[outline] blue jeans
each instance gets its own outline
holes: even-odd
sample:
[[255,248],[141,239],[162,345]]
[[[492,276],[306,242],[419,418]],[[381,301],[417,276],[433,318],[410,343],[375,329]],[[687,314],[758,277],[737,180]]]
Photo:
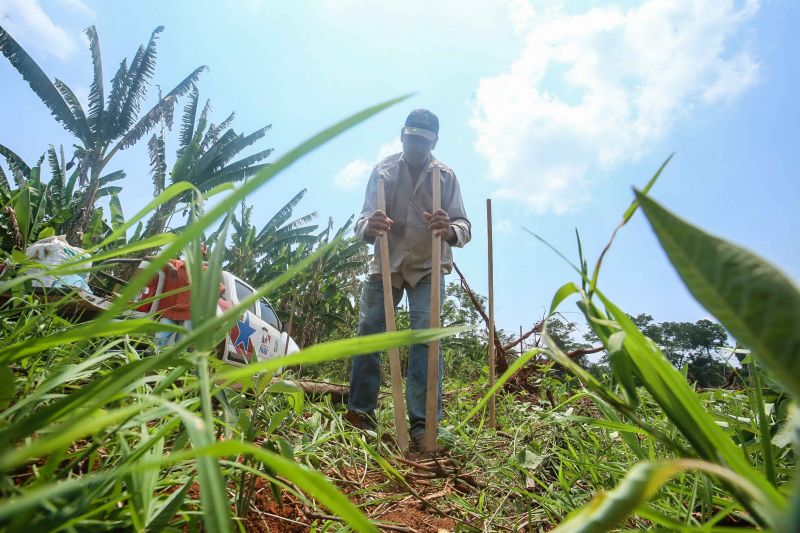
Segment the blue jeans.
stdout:
[[[374,424],[380,383],[381,358],[379,352],[353,357],[348,405],[348,409],[366,414]],[[428,345],[424,344],[411,345],[409,352],[406,391],[406,401],[412,437],[424,432],[426,409],[426,400]],[[358,335],[366,335],[385,332],[385,322],[382,280],[379,276],[368,276],[363,286],[359,310]],[[411,329],[422,329],[430,327],[430,313],[431,279],[430,275],[424,278],[413,288],[407,285],[402,288],[393,288],[393,300],[395,308],[401,300],[404,290],[408,295]],[[437,421],[441,419],[442,407],[442,384],[443,362],[440,344]],[[442,276],[440,302],[444,302],[445,292],[445,284]]]
[[[157,331],[154,336],[154,343],[156,347],[161,348],[172,345],[181,338],[181,334],[173,332],[163,331]],[[174,325],[182,325],[188,332],[191,328],[191,324],[190,320],[181,321],[177,321],[164,317],[160,317],[158,322]]]

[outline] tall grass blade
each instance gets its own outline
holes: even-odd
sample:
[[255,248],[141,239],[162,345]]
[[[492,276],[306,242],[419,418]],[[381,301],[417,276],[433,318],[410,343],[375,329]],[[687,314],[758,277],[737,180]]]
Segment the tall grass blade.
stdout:
[[[614,230],[609,241],[601,253],[596,263],[590,283],[589,294],[593,294],[596,289],[600,271],[604,257],[609,250],[614,241],[619,230],[626,225],[639,207],[639,203],[638,199],[634,199],[623,215],[621,222]],[[674,152],[666,159],[644,187],[645,194],[650,190],[674,155]]]
[[472,418],[486,406],[492,396],[521,368],[534,357],[542,353],[542,350],[537,348],[527,352],[515,360],[501,376],[497,378],[495,383],[485,394],[475,406],[461,421],[456,427],[454,431],[459,431],[472,420]]
[[172,519],[180,509],[183,503],[194,478],[191,478],[188,482],[183,485],[180,489],[172,493],[157,511],[151,520],[147,523],[146,528],[147,532],[158,533],[164,530]]
[[[225,483],[220,467],[217,456],[202,455],[197,458],[197,465],[199,473],[201,502],[203,507],[203,519],[208,531],[218,531],[222,533],[232,531],[229,506]],[[197,448],[211,445],[216,440],[213,410],[211,400],[211,384],[208,371],[208,353],[198,354],[197,365],[201,402],[202,422],[189,412],[179,413],[182,417],[193,444]]]
[[646,216],[671,262],[694,297],[725,326],[738,341],[750,347],[772,372],[777,379],[786,385],[796,399],[800,397],[800,293],[796,285],[773,266],[750,252],[724,240],[717,238],[682,220],[642,193],[636,192],[637,197]]
[[639,331],[629,317],[606,298],[601,292],[597,291],[598,296],[625,333],[624,348],[629,354],[637,375],[670,420],[674,423],[700,456],[705,460],[726,466],[755,485],[764,496],[761,500],[769,503],[768,508],[752,508],[750,500],[734,490],[734,494],[740,502],[762,519],[772,519],[780,509],[786,508],[786,501],[761,473],[754,469],[731,439],[715,422],[679,371],[667,360],[654,343]]
[[762,500],[763,494],[745,478],[726,468],[703,461],[688,459],[656,462],[640,462],[635,465],[614,490],[599,495],[589,504],[560,524],[554,531],[558,533],[601,533],[613,529],[625,518],[634,512],[637,507],[652,498],[662,485],[675,475],[686,470],[695,469],[708,473],[723,480],[729,485],[735,486],[763,507],[768,507],[768,502]]

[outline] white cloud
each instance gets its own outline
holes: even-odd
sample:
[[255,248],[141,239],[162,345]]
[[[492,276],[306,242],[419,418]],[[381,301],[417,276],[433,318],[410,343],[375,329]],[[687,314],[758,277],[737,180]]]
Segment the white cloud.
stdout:
[[508,0],[508,16],[516,32],[521,33],[528,29],[535,15],[535,12],[528,0]]
[[[52,55],[61,60],[67,59],[77,51],[78,46],[77,36],[79,32],[68,32],[62,27],[54,22],[42,8],[37,0],[0,0],[0,23],[12,36],[16,40],[25,47],[32,47]],[[67,7],[85,16],[93,17],[92,11],[80,0],[63,0]]]
[[668,134],[676,121],[703,106],[735,98],[758,80],[758,63],[737,40],[741,40],[743,26],[758,11],[758,0],[746,0],[742,6],[731,0],[698,1],[688,0],[648,0],[634,8],[611,6],[574,14],[555,7],[535,12],[517,0],[509,0],[509,16],[515,28],[524,30],[522,51],[506,72],[480,81],[476,96],[471,124],[478,134],[476,148],[489,162],[490,178],[498,184],[498,197],[521,199],[538,212],[563,213],[574,209],[590,198],[591,174],[609,170],[622,163],[638,159]]
[[360,185],[366,182],[374,165],[361,159],[357,159],[347,164],[337,175],[334,180],[334,184],[339,188],[346,190],[354,190]]
[[514,226],[510,220],[506,219],[501,219],[493,223],[493,232],[500,234],[508,234],[512,232],[514,228]]
[[[317,0],[314,4],[323,14],[329,24],[344,28],[370,43],[371,49],[385,53],[407,54],[411,51],[422,54],[437,54],[449,57],[448,50],[462,52],[466,49],[496,45],[508,35],[506,6],[503,1],[485,0],[419,0],[387,1],[363,0]],[[413,36],[406,39],[398,38],[398,28],[407,28],[408,33]]]
[[95,15],[93,11],[81,0],[60,0],[60,3],[90,19],[95,19]]
[[334,179],[334,185],[339,188],[345,190],[354,190],[358,188],[366,186],[368,180],[371,172],[376,163],[384,158],[402,151],[402,144],[399,138],[386,143],[380,147],[376,156],[373,160],[369,161],[362,159],[357,159],[350,162],[341,169]]

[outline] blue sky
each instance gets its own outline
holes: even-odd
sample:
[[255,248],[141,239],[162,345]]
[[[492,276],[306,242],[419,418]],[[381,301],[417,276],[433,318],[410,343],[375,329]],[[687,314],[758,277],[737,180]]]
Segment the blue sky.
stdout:
[[[442,129],[435,155],[456,170],[473,227],[473,241],[455,257],[473,287],[486,294],[486,198],[493,197],[496,311],[499,325],[512,331],[541,319],[557,287],[576,278],[567,265],[521,228],[539,233],[572,259],[577,256],[574,233],[577,227],[591,262],[598,255],[630,201],[632,186],[642,186],[671,152],[677,153],[651,195],[687,220],[760,253],[795,280],[800,276],[800,255],[796,242],[800,219],[800,187],[795,159],[800,138],[800,104],[795,96],[800,76],[800,49],[793,23],[800,15],[798,2],[652,0],[629,2],[490,0],[371,2],[354,0],[210,2],[94,2],[86,0],[0,0],[0,22],[35,58],[49,75],[64,80],[85,102],[91,78],[91,60],[81,30],[93,23],[99,31],[107,83],[123,57],[129,58],[155,27],[163,24],[155,82],[167,90],[202,63],[210,67],[199,82],[201,98],[210,98],[217,122],[236,110],[235,130],[249,132],[269,123],[274,127],[260,148],[274,147],[278,155],[328,125],[368,105],[409,92],[416,96],[354,129],[296,164],[251,197],[257,223],[263,223],[302,187],[310,190],[296,214],[318,211],[320,225],[331,215],[339,225],[360,209],[368,171],[379,156],[398,148],[398,132],[409,109],[426,106],[439,115]],[[647,312],[659,320],[696,320],[708,316],[684,289],[640,214],[622,231],[607,258],[600,281],[605,293],[630,314]],[[33,162],[51,143],[69,148],[73,142],[5,59],[0,64],[0,141]],[[122,206],[130,215],[152,198],[145,142],[118,155],[107,170],[127,170]],[[566,317],[577,320],[572,304],[563,304]],[[174,134],[167,155],[174,162]]]

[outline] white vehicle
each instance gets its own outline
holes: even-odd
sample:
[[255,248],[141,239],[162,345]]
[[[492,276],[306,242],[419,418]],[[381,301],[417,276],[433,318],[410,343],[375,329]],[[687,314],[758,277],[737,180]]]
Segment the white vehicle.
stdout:
[[[251,362],[254,356],[259,360],[271,359],[298,352],[300,347],[288,334],[273,308],[264,297],[246,309],[220,344],[218,351],[222,360],[230,364],[242,366]],[[221,279],[224,290],[219,299],[217,310],[218,315],[237,305],[243,300],[251,296],[255,291],[252,287],[231,273],[223,271]],[[165,281],[165,273],[161,270],[156,278],[140,296],[140,299],[150,298],[162,293]],[[151,315],[158,311],[160,300],[155,300],[147,307],[137,309]],[[144,262],[139,267],[147,266]]]
[[[226,335],[222,360],[233,364],[242,365],[249,363],[254,354],[258,360],[271,359],[300,351],[299,347],[286,331],[273,308],[265,298],[260,298],[257,302],[247,308],[232,330]],[[222,280],[225,290],[222,298],[232,306],[251,296],[255,291],[252,287],[232,274],[223,271]],[[218,306],[218,315],[223,312],[222,306]]]

